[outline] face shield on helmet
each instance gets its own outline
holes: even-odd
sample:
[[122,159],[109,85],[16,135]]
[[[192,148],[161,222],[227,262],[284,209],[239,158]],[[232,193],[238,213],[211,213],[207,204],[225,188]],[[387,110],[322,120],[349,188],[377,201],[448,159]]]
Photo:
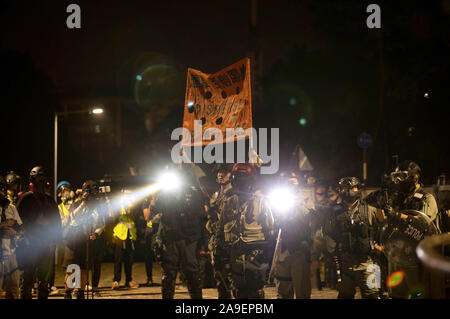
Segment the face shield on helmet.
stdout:
[[346,178],[341,178],[338,183],[338,187],[339,195],[342,199],[344,202],[351,203],[355,202],[356,200],[360,198],[361,192],[361,185],[359,179],[355,177],[344,177]]
[[31,170],[30,175],[31,190],[35,193],[41,193],[39,194],[49,193],[51,190],[51,184],[49,176],[47,175],[42,166],[36,166]]
[[254,168],[250,164],[242,163],[238,163],[233,166],[231,174],[231,180],[232,186],[236,191],[246,193],[251,191],[254,185],[256,178],[256,172]]
[[390,176],[390,180],[391,188],[395,191],[408,195],[414,192],[416,186],[416,182],[417,182],[420,175],[420,168],[415,162],[409,161],[404,161],[396,168],[394,172],[391,172]]
[[59,183],[57,187],[57,194],[60,199],[64,202],[71,200],[75,197],[75,193],[74,193],[72,185],[68,182],[67,181],[63,181]]

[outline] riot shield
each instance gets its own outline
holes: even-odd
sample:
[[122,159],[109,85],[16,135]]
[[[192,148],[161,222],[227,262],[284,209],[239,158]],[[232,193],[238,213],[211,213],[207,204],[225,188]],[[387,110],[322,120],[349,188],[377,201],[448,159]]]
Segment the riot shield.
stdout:
[[439,233],[438,232],[437,228],[428,216],[421,212],[416,210],[405,210],[400,213],[410,216],[407,219],[393,218],[383,227],[381,234],[381,242],[384,248],[384,252],[390,260],[396,264],[413,267],[417,264],[416,249],[420,241],[422,241],[424,237]]

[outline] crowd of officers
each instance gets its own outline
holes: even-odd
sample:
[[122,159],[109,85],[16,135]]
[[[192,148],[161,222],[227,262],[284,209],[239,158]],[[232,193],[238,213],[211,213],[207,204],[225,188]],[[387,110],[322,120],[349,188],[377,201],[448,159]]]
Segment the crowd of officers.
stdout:
[[[245,163],[216,165],[213,173],[216,179],[217,191],[211,195],[188,167],[176,170],[182,184],[169,190],[162,189],[141,201],[138,206],[124,194],[122,205],[110,205],[111,198],[98,195],[98,185],[93,181],[86,181],[80,190],[75,190],[69,182],[60,182],[57,187],[59,206],[49,194],[51,187],[48,176],[42,167],[35,167],[30,173],[28,193],[20,193],[19,177],[12,172],[0,180],[0,236],[2,243],[0,277],[0,288],[6,292],[6,298],[31,298],[33,286],[37,283],[37,298],[48,298],[54,284],[55,260],[61,259],[64,267],[75,263],[81,270],[81,284],[77,290],[66,284],[65,298],[85,298],[85,287],[90,285],[97,296],[103,257],[107,243],[108,225],[112,225],[112,241],[115,260],[112,290],[118,288],[124,263],[126,288],[140,287],[132,279],[133,256],[138,235],[144,237],[147,285],[153,285],[152,267],[154,261],[160,261],[162,267],[161,290],[163,299],[174,298],[177,276],[180,271],[192,299],[202,299],[202,277],[200,252],[207,253],[220,299],[264,298],[264,285],[276,284],[279,298],[300,298],[307,299],[311,297],[311,278],[317,279],[317,289],[325,285],[338,290],[338,298],[354,298],[357,286],[363,298],[409,298],[413,288],[420,284],[418,261],[392,259],[385,251],[389,239],[382,239],[382,233],[389,225],[416,217],[403,214],[405,210],[412,209],[422,212],[437,227],[438,208],[434,196],[424,191],[419,181],[420,167],[412,161],[404,161],[388,177],[389,183],[383,188],[363,198],[361,182],[355,177],[344,177],[331,185],[313,177],[303,178],[291,172],[273,178],[271,186],[288,188],[294,195],[294,205],[284,210],[271,202],[266,188],[261,185],[257,166]],[[406,276],[400,284],[386,288],[387,276],[401,270]],[[136,210],[145,222],[143,231],[138,232]],[[92,270],[92,282],[88,283],[88,270]]]

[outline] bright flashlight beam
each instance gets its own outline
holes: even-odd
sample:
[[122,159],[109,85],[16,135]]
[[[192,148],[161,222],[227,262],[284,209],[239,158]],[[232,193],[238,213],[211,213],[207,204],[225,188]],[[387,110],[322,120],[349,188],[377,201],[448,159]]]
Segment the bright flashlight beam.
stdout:
[[172,172],[167,172],[160,176],[159,181],[159,187],[163,190],[169,191],[173,190],[177,188],[181,185],[181,181],[178,175]]
[[280,189],[275,189],[269,196],[269,201],[273,209],[279,211],[286,211],[290,209],[294,206],[295,200],[294,194],[292,192],[289,188],[278,188]]
[[[119,194],[111,198],[109,204],[102,200],[101,203],[95,204],[92,201],[88,203],[89,213],[90,213],[97,209],[98,219],[103,217],[108,218],[112,212],[115,215],[120,214],[121,208],[125,205],[124,200],[131,204],[137,202],[161,189],[160,184],[156,183],[144,187],[132,192],[125,194]],[[56,226],[44,230],[40,227],[30,228],[24,225],[25,234],[33,234],[44,241],[55,242],[57,243],[61,241],[61,233],[59,232],[60,228],[55,225],[60,223],[60,218],[58,213],[50,223]],[[38,248],[38,252],[35,247],[33,247],[34,251],[32,252],[39,254],[44,252],[45,248]],[[92,232],[96,231],[92,228]]]
[[103,108],[94,108],[92,111],[93,114],[102,114],[104,112]]

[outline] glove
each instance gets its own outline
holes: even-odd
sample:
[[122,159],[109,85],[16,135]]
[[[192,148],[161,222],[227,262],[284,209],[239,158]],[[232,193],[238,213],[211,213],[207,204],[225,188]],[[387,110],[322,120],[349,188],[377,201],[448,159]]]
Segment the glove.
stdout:
[[160,237],[159,236],[155,236],[155,237],[152,249],[154,253],[155,259],[157,261],[161,261],[163,252],[164,250],[164,246],[162,241]]

